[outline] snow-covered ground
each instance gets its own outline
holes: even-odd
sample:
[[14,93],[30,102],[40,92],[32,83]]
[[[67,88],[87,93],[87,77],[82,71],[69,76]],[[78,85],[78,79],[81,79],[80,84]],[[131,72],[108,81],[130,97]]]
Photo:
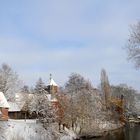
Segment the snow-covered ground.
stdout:
[[[10,119],[9,121],[0,121],[0,140],[72,140],[72,138],[76,138],[77,135],[70,129],[66,129],[65,127],[65,131],[63,133],[59,133],[58,130],[58,125],[54,124],[50,129],[50,126],[47,130],[42,127],[41,123],[36,123],[36,120],[14,120]],[[120,125],[115,124],[108,122],[104,122],[99,125],[101,130],[105,130],[114,129],[120,127]],[[85,134],[87,135],[90,135],[90,130],[89,132],[87,128],[87,133],[85,130]],[[91,130],[91,134],[93,135],[95,130]]]
[[47,130],[43,128],[43,127],[40,123],[36,123],[36,120],[14,120],[10,119],[9,121],[0,121],[0,140],[72,140],[72,138],[68,133],[72,134],[70,133],[72,132],[68,132],[64,134],[61,134],[57,131],[55,130],[57,129],[55,125],[51,128]]
[[41,124],[37,123],[36,124],[36,120],[11,120],[7,121],[0,121],[0,140],[51,140],[49,132],[44,129]]

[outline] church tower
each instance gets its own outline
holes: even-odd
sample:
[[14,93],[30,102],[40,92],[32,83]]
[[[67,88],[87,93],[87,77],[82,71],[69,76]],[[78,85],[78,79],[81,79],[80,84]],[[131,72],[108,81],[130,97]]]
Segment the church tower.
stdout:
[[50,74],[50,78],[49,82],[47,86],[47,90],[49,94],[53,95],[57,93],[58,91],[58,86],[55,82],[52,77],[52,74]]

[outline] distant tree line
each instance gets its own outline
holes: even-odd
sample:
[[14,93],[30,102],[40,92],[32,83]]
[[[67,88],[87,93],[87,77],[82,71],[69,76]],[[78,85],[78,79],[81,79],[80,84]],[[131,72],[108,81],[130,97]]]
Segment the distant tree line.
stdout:
[[[68,80],[62,88],[60,88],[56,96],[58,103],[58,108],[53,108],[48,99],[46,88],[45,84],[41,78],[38,79],[34,88],[30,88],[30,87],[26,85],[22,86],[18,83],[21,83],[17,75],[7,64],[3,64],[0,69],[0,89],[5,95],[8,100],[15,100],[15,94],[17,91],[22,92],[25,97],[21,99],[27,100],[26,101],[25,111],[26,110],[32,114],[36,113],[36,117],[46,128],[56,121],[59,125],[59,130],[61,130],[61,124],[69,128],[72,128],[74,132],[82,133],[87,131],[100,129],[98,124],[101,122],[109,121],[121,123],[122,119],[122,114],[124,118],[130,114],[136,113],[135,104],[135,99],[136,91],[126,85],[117,85],[119,86],[110,85],[108,77],[106,72],[103,68],[101,71],[101,81],[100,88],[94,88],[89,80],[85,79],[84,77],[77,73],[73,73],[70,75]],[[32,94],[31,98],[28,98],[27,94]]]

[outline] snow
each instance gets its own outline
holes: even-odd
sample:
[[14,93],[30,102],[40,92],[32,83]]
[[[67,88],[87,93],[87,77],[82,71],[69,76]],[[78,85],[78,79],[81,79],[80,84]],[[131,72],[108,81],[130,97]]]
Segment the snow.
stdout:
[[34,124],[38,121],[35,119],[25,119],[27,120],[23,119],[18,119],[20,120],[16,119],[17,120],[13,119],[9,119],[8,123],[9,122],[17,122],[21,123],[19,122],[29,124],[30,123],[34,123]]
[[59,101],[55,98],[54,98],[49,101],[53,102],[55,102]]
[[0,107],[7,108],[11,107],[10,106],[7,101],[3,93],[1,91],[0,93]]
[[51,94],[48,94],[46,95],[49,101],[51,101],[51,97],[52,99]]
[[59,133],[57,130],[57,124],[54,124],[51,128],[50,126],[47,130],[43,128],[42,124],[41,123],[37,123],[35,119],[27,119],[26,121],[24,120],[17,120],[9,119],[9,121],[0,121],[0,140],[74,140],[72,139],[76,136],[75,135],[72,131],[72,130],[65,129],[65,132],[63,133]]
[[9,111],[10,112],[21,111],[21,109],[18,105],[17,103],[13,102],[8,102],[10,106]]
[[106,131],[113,130],[119,128],[123,126],[124,125],[119,123],[108,121],[100,121],[99,126],[100,130]]
[[44,129],[40,123],[37,124],[35,120],[10,120],[6,122],[2,121],[0,123],[0,140],[51,140],[50,133]]
[[48,99],[48,101],[53,102],[57,102],[57,100],[54,96],[53,98],[51,94],[46,94],[46,95]]
[[47,85],[52,86],[58,86],[52,78],[51,77],[49,84]]
[[74,131],[69,129],[65,128],[65,132],[67,133],[70,138],[72,138],[76,139],[77,137],[77,136]]
[[[17,120],[9,119],[9,121],[0,121],[0,140],[72,140],[76,138],[77,137],[77,133],[76,133],[71,129],[67,129],[66,127],[63,133],[60,133],[56,130],[58,129],[56,125],[55,124],[52,128],[44,129],[41,123],[37,123],[35,119],[30,119],[32,120],[27,119],[26,121],[24,120]],[[101,129],[105,130],[109,130],[107,129],[111,128],[113,129],[118,127],[120,125],[113,124],[109,122],[104,123],[100,125]]]
[[74,139],[70,136],[65,136],[65,135],[61,137],[60,140],[72,140]]

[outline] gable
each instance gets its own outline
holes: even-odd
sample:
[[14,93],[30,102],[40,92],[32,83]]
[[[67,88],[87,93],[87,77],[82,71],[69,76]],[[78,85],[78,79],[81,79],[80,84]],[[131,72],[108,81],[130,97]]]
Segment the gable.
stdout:
[[0,92],[0,107],[3,108],[10,108],[9,104],[8,104],[7,100],[2,92]]

